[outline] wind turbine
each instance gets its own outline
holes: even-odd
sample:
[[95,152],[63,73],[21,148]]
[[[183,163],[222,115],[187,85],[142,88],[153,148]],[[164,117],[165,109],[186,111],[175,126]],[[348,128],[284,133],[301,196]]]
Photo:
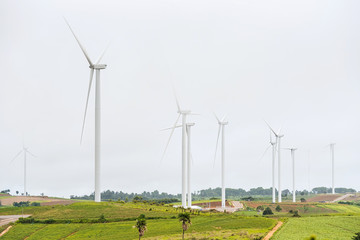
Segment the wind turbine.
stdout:
[[275,203],[276,201],[275,181],[275,166],[276,148],[276,140],[274,143],[272,139],[272,133],[270,129],[270,142],[269,140],[270,145],[267,147],[262,156],[260,159],[262,159],[265,155],[269,148],[272,147],[272,203]]
[[330,146],[330,151],[332,163],[332,194],[335,194],[334,179],[334,149],[335,143],[331,143]]
[[222,137],[221,142],[222,143],[221,150],[221,175],[222,195],[222,208],[225,208],[225,164],[225,125],[229,124],[228,123],[227,121],[223,121],[225,120],[225,115],[221,120],[214,114],[217,120],[219,125],[215,153],[214,162],[214,166],[215,164],[216,156],[218,144],[219,140],[220,132],[222,133]]
[[296,202],[295,189],[295,150],[297,150],[297,148],[285,148],[283,149],[290,150],[291,152],[292,161],[293,173],[293,202]]
[[16,158],[20,156],[21,153],[24,153],[24,196],[27,196],[26,185],[27,187],[26,182],[26,178],[27,180],[26,173],[27,173],[26,168],[27,164],[26,166],[27,160],[27,154],[28,152],[31,156],[35,157],[37,156],[33,155],[23,144],[23,147],[21,151],[13,158],[11,162],[13,162]]
[[181,124],[182,130],[182,207],[186,207],[186,156],[187,152],[186,151],[186,119],[187,115],[191,115],[192,114],[190,110],[187,110],[181,109],[179,102],[176,95],[175,93],[175,97],[178,110],[178,116],[173,127],[167,129],[171,129],[171,132],[164,151],[163,154],[162,159],[163,159],[167,149],[172,136],[176,127],[181,127],[177,125],[179,120],[180,116],[182,116],[182,126]]
[[90,92],[91,89],[94,70],[96,70],[95,96],[95,202],[101,202],[100,177],[100,171],[101,149],[101,104],[100,99],[101,101],[100,86],[100,71],[106,68],[107,64],[99,64],[106,51],[103,52],[95,63],[92,62],[84,47],[83,47],[70,25],[64,17],[64,19],[70,29],[78,44],[86,58],[89,64],[90,72],[90,77],[88,90],[83,121],[80,144],[82,140],[84,129],[87,110]]
[[186,124],[187,136],[187,174],[188,180],[187,184],[188,196],[188,205],[187,203],[188,208],[191,208],[192,204],[191,185],[191,127],[195,125],[195,123],[188,123]]
[[281,138],[285,136],[281,134],[280,135],[281,129],[281,127],[278,132],[277,134],[266,121],[265,122],[276,137],[276,140],[278,148],[278,201],[279,203],[282,202],[281,189]]

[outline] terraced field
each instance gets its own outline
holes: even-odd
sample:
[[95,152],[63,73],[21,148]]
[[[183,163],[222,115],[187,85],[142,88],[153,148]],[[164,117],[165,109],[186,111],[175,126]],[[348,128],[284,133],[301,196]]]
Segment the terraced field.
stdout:
[[311,235],[315,235],[317,240],[323,240],[327,239],[336,240],[340,240],[351,239],[356,232],[360,232],[360,216],[324,216],[320,217],[315,217],[293,218],[288,219],[288,220],[278,232],[277,231],[271,240],[296,240],[309,238]]
[[[70,239],[122,239],[126,240],[133,239],[138,239],[137,231],[133,227],[136,221],[128,221],[124,222],[109,223],[95,224],[19,224],[12,228],[2,239],[7,240],[9,239],[14,240],[27,238],[27,240],[44,239],[48,240],[65,238]],[[205,216],[193,217],[192,224],[187,233],[187,237],[194,236],[220,236],[229,239],[249,239],[256,236],[263,236],[275,225],[276,221],[272,219],[262,218],[246,218],[235,217],[230,215],[226,216],[221,215],[215,216]],[[181,239],[181,234],[182,230],[181,225],[177,219],[161,219],[159,220],[148,220],[148,230],[145,234],[146,238],[151,237],[156,237],[156,239]]]

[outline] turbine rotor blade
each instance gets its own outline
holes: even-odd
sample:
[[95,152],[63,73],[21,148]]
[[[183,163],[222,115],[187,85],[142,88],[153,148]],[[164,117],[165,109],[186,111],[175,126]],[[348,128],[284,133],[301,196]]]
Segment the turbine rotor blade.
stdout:
[[215,113],[213,113],[218,122],[220,123],[220,120]]
[[227,116],[227,114],[225,114],[221,120],[221,122],[223,122]]
[[103,57],[110,45],[110,42],[99,57],[97,61],[96,60],[96,64],[100,64],[99,63]]
[[262,160],[265,155],[272,145],[270,144],[263,153],[262,155],[257,162],[258,163]]
[[85,123],[87,111],[88,104],[89,98],[92,82],[93,75],[94,71],[94,69],[91,69],[90,72],[90,77],[88,91],[86,103],[84,115],[82,129],[80,143],[81,145],[82,141],[83,135]]
[[214,162],[213,167],[215,167],[216,156],[218,145],[221,128],[221,126],[219,123],[218,133],[217,138],[215,151]]
[[178,99],[174,85],[172,85],[173,91],[177,106],[178,110],[178,112],[181,112],[181,109]]
[[178,125],[176,126],[175,126],[167,128],[162,129],[159,131],[164,131],[174,129],[172,128],[177,128],[182,127],[182,125]]
[[181,115],[182,114],[179,114],[177,119],[176,120],[175,125],[174,123],[174,127],[173,127],[168,140],[164,151],[162,156],[161,161],[162,161],[164,157],[169,144],[172,136],[176,127],[178,122]]
[[75,33],[68,22],[64,16],[64,19],[71,31],[81,49],[90,65],[91,66],[93,66],[93,64],[85,49],[80,42]]
[[20,152],[16,154],[14,158],[10,161],[10,165],[23,151],[22,149]]
[[26,149],[26,152],[30,154],[32,156],[36,158],[38,157],[36,156]]
[[278,135],[272,128],[265,119],[264,121],[270,129],[274,134],[275,136],[279,136]]

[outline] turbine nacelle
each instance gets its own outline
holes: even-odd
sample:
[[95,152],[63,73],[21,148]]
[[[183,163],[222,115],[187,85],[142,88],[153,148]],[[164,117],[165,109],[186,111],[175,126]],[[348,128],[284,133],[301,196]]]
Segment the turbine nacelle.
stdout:
[[94,65],[90,65],[89,68],[97,70],[101,70],[106,68],[108,66],[105,64],[92,64]]
[[191,114],[191,110],[178,110],[179,115],[180,114],[187,115]]

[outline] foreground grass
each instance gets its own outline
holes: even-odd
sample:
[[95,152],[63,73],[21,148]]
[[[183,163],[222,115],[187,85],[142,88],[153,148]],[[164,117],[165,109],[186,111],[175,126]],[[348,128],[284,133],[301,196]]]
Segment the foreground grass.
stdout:
[[[121,240],[138,239],[138,232],[132,227],[135,221],[124,221],[126,222],[89,224],[52,224],[48,225],[44,224],[17,224],[1,239],[8,240],[14,240],[27,238],[28,240],[35,239],[44,239],[48,240],[65,238],[68,239],[97,239],[104,240],[117,239]],[[191,236],[197,238],[207,236],[211,237],[216,236],[228,239],[249,239],[254,236],[264,236],[277,222],[272,219],[251,217],[253,218],[243,217],[237,217],[229,215],[214,215],[205,217],[206,216],[193,217],[191,226],[187,232],[187,236]],[[176,219],[161,219],[159,220],[148,220],[148,230],[145,235],[145,238],[162,239],[181,239],[181,223]]]
[[360,216],[322,216],[320,217],[290,218],[283,226],[273,237],[272,240],[296,240],[309,238],[312,235],[316,235],[316,240],[323,240],[327,239],[336,240],[350,239],[356,232],[360,232]]
[[[133,218],[137,217],[141,214],[144,214],[148,217],[169,217],[177,215],[175,208],[159,206],[137,203],[139,204],[128,203],[124,204],[111,202],[96,203],[92,202],[78,202],[70,205],[40,206],[42,207],[27,207],[23,208],[24,214],[30,214],[37,219],[86,219],[100,218],[98,217],[103,214],[107,218]],[[18,215],[22,214],[22,208],[17,207],[0,208],[0,215]]]

